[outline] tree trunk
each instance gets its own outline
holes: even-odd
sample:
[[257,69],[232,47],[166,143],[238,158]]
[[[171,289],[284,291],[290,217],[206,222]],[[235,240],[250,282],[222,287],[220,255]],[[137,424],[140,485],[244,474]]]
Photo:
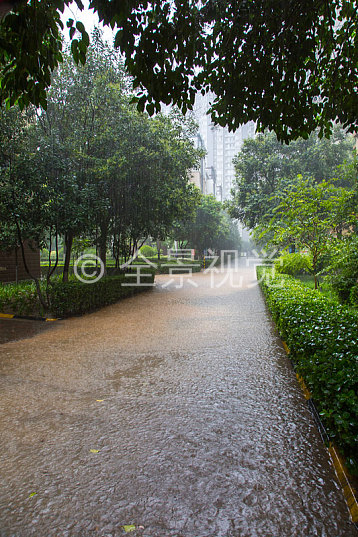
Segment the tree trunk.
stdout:
[[314,277],[315,289],[317,290],[319,287],[319,283],[317,275],[317,258],[315,253],[313,256],[312,263],[312,265]]
[[107,243],[107,237],[108,227],[106,222],[105,224],[101,225],[100,229],[99,246],[99,256],[104,266],[104,276],[106,273],[106,265]]
[[158,262],[160,262],[160,255],[161,245],[161,241],[159,240],[156,241],[157,249],[157,254]]
[[15,221],[20,248],[23,264],[26,272],[35,283],[39,301],[45,311],[48,309],[48,304],[45,299],[42,293],[40,284],[39,279],[31,274],[27,264],[24,247],[24,243],[22,237],[20,226],[17,218]]
[[65,257],[63,273],[63,282],[68,282],[69,269],[71,256],[72,247],[73,239],[73,232],[69,232],[65,234],[64,242],[65,240]]

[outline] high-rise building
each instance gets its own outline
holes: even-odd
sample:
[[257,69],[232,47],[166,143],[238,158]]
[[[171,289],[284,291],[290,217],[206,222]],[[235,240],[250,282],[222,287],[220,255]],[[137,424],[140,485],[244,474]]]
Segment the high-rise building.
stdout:
[[202,183],[205,187],[201,190],[206,194],[213,194],[221,201],[228,199],[234,182],[235,174],[233,159],[241,149],[244,139],[255,137],[255,122],[250,122],[242,126],[234,132],[229,132],[228,128],[214,125],[210,117],[207,113],[214,96],[211,92],[204,95],[198,94],[194,106],[194,116],[199,126],[198,130],[198,134],[207,153],[202,166],[204,172]]

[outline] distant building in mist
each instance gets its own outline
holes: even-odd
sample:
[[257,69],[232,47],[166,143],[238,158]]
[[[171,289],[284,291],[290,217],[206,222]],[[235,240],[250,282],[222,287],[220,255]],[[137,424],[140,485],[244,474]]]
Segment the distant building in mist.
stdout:
[[202,147],[207,153],[201,163],[200,170],[193,172],[193,180],[204,194],[214,194],[219,201],[223,201],[230,198],[230,193],[234,183],[235,173],[233,162],[233,158],[237,155],[241,148],[244,140],[255,136],[255,122],[250,122],[242,126],[234,132],[229,132],[228,128],[214,125],[211,120],[210,116],[206,113],[215,97],[211,92],[204,95],[198,94],[194,106],[194,117],[198,124],[197,147]]

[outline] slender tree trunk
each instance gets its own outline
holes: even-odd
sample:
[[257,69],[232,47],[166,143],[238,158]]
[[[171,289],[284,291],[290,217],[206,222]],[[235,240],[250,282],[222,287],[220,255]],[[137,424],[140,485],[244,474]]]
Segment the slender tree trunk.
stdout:
[[104,266],[104,276],[106,273],[106,263],[107,245],[107,241],[108,225],[106,221],[105,223],[101,224],[100,228],[99,245],[99,256]]
[[156,241],[157,249],[157,254],[158,262],[160,262],[160,255],[161,245],[161,241],[159,240]]
[[74,237],[72,232],[69,232],[65,234],[64,243],[65,241],[65,258],[63,272],[63,282],[68,282],[69,269],[71,256],[73,240]]
[[44,297],[41,290],[40,283],[38,278],[31,274],[27,264],[26,256],[25,255],[24,244],[20,227],[18,220],[16,218],[15,225],[16,223],[17,232],[23,264],[26,272],[35,283],[39,301],[46,312],[49,306]]
[[54,267],[51,268],[51,234],[50,237],[49,258],[49,266],[46,279],[46,292],[47,302],[51,307],[51,303],[49,289],[50,280],[56,269],[58,265],[59,256],[58,247],[58,238],[57,227],[55,230],[56,258]]
[[317,290],[319,286],[319,283],[317,275],[317,261],[315,257],[316,256],[313,256],[312,265],[314,276],[315,289]]

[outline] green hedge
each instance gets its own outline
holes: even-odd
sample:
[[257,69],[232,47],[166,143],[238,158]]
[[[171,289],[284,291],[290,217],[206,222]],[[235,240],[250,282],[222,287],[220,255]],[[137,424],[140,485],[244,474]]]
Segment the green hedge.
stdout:
[[281,336],[288,345],[296,370],[304,379],[318,408],[322,420],[331,439],[341,448],[351,472],[358,476],[358,457],[357,453],[358,437],[358,313],[322,296],[320,292],[305,287],[291,276],[275,274],[270,268],[258,267],[258,277],[269,307]]
[[[86,313],[116,302],[120,299],[151,288],[154,281],[154,272],[147,269],[141,271],[140,286],[135,285],[135,275],[121,275],[104,277],[95,283],[89,284],[84,284],[77,280],[72,280],[67,283],[59,281],[54,281],[51,285],[50,289],[51,305],[51,312],[55,315],[61,317],[66,317]],[[133,282],[131,286],[126,285]],[[145,276],[142,275],[146,272]]]
[[[136,286],[136,274],[122,274],[115,276],[104,277],[95,283],[84,284],[73,277],[66,284],[59,278],[52,279],[49,287],[50,309],[51,314],[60,317],[67,317],[86,313],[116,302],[120,299],[134,294],[141,291],[151,289],[154,282],[154,271],[150,269],[141,269],[140,286]],[[45,315],[49,313],[44,311],[39,303],[34,283],[29,282],[18,285],[12,284],[0,287],[0,312],[22,315]],[[129,286],[126,284],[134,284]]]

